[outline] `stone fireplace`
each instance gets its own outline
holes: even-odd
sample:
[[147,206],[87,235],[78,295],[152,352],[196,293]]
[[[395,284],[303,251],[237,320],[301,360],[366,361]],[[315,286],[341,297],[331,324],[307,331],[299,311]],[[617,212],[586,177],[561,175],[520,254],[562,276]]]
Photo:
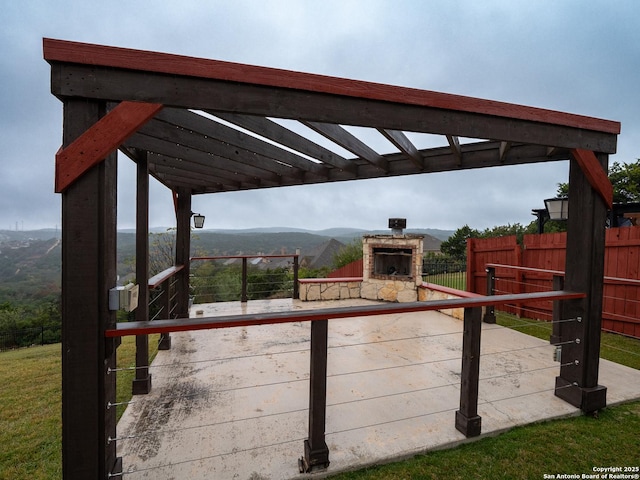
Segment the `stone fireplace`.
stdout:
[[389,227],[393,229],[391,235],[363,235],[363,275],[361,289],[361,298],[396,302],[410,302],[418,300],[418,286],[422,284],[423,235],[404,234],[403,229],[406,225],[406,219],[389,219]]

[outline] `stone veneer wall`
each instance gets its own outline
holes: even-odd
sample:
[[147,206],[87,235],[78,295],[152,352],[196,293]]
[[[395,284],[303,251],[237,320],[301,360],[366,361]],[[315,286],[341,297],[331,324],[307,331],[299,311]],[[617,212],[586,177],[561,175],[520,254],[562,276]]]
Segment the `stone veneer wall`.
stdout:
[[[418,300],[417,287],[422,284],[422,270],[423,242],[424,236],[407,234],[405,235],[363,235],[363,274],[361,292],[361,298],[394,302],[413,302]],[[412,252],[412,272],[410,276],[377,275],[373,274],[374,257],[373,248],[410,248]]]
[[[357,298],[361,298],[361,284],[362,278],[358,277],[350,277],[346,278],[321,278],[299,279],[299,286],[300,300],[305,301],[338,300]],[[459,298],[466,298],[482,296],[474,293],[457,290],[442,286],[428,283],[421,283],[417,290],[417,301],[430,301]],[[460,320],[464,319],[464,308],[455,308],[439,310],[445,314]],[[483,306],[483,316],[485,309]]]
[[299,279],[299,296],[300,300],[305,301],[332,300],[340,300],[356,298],[361,298],[361,284],[362,278],[358,277],[351,277],[347,278],[330,278],[320,279],[316,278],[304,279]]

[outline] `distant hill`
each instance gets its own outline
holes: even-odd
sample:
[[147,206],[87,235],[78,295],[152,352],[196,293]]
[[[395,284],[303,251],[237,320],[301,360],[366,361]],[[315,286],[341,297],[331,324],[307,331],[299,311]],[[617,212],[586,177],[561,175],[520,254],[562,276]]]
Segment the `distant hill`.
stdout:
[[[35,301],[59,293],[61,265],[61,232],[55,228],[29,231],[18,231],[0,230],[0,304],[6,301],[14,303]],[[246,254],[244,255],[293,254],[299,248],[303,256],[333,239],[346,245],[366,234],[388,234],[389,230],[370,231],[347,228],[334,228],[317,231],[275,227],[268,228],[237,230],[193,230],[192,255],[217,256]],[[118,273],[121,279],[129,277],[135,269],[135,232],[129,231],[118,231],[117,241]],[[425,250],[438,249],[442,239],[448,238],[453,232],[429,229],[407,229],[407,233],[425,234]],[[155,241],[153,235],[166,235],[167,228],[153,229],[151,242]]]
[[[233,230],[216,229],[210,230],[206,229],[202,232],[227,233],[234,234],[257,233],[281,233],[288,232],[307,233],[320,236],[332,238],[355,238],[360,237],[365,234],[389,234],[390,230],[372,230],[358,229],[346,227],[337,227],[320,230],[314,230],[300,229],[288,227],[270,227],[264,228]],[[408,228],[405,232],[410,233],[429,235],[434,237],[442,241],[446,240],[456,232],[453,230],[427,229],[414,229]]]
[[[48,239],[37,239],[35,235],[26,236],[22,237],[18,235],[7,235],[3,232],[0,238],[0,304],[7,302],[18,305],[49,298],[54,298],[60,292],[61,272],[61,251],[60,240],[51,235]],[[28,233],[26,232],[11,232],[15,233]]]

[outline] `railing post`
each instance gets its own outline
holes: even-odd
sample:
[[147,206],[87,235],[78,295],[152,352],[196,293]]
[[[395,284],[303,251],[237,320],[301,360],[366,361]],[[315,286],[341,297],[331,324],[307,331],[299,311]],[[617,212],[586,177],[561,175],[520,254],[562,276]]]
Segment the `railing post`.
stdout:
[[455,428],[467,437],[474,437],[481,434],[481,417],[477,415],[480,351],[482,322],[481,318],[482,312],[481,307],[468,307],[464,309],[463,344],[460,401],[460,409],[456,412],[455,423]]
[[296,253],[293,258],[293,298],[295,299],[299,299],[299,286],[298,282],[299,272],[299,257],[297,253]]
[[[495,267],[486,267],[486,283],[487,287],[486,294],[488,296],[493,296],[495,293]],[[492,324],[496,323],[495,309],[495,305],[488,305],[485,310],[485,314],[483,320],[484,323]]]
[[328,320],[311,321],[310,382],[309,409],[309,433],[308,438],[304,443],[304,456],[299,461],[300,473],[307,473],[316,468],[327,468],[329,464],[329,450],[325,440],[326,408],[327,357],[328,333]]
[[[166,319],[170,319],[171,315],[171,298],[170,291],[171,277],[169,277],[162,282],[163,300],[163,305],[162,309],[166,314]],[[169,333],[161,333],[158,343],[158,350],[169,350],[171,347],[171,338]]]
[[[555,345],[561,343],[561,326],[560,322],[561,318],[561,301],[553,301],[552,320],[552,333],[550,337],[550,344]],[[554,275],[552,287],[555,291],[564,289],[564,277],[560,275]]]
[[247,292],[247,257],[243,257],[242,260],[242,268],[241,291],[241,302],[245,303],[248,301]]

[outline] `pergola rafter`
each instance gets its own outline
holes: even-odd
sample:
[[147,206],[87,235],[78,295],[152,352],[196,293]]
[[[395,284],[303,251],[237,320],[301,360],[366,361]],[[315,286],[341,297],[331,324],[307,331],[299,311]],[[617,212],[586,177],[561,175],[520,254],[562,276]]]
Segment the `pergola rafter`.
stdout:
[[[176,318],[188,317],[190,233],[192,195],[408,175],[566,160],[570,160],[570,216],[568,224],[565,288],[580,295],[567,298],[561,309],[562,318],[579,318],[583,321],[562,324],[560,338],[585,339],[563,350],[562,367],[556,381],[556,395],[587,412],[606,406],[606,388],[597,384],[604,260],[604,224],[613,193],[606,174],[609,154],[615,153],[620,124],[614,121],[475,98],[339,78],[160,53],[44,39],[44,57],[51,66],[51,89],[64,105],[63,146],[56,156],[56,190],[62,194],[63,213],[62,272],[63,338],[63,470],[65,479],[118,478],[122,470],[115,452],[115,412],[104,404],[115,395],[115,380],[108,370],[115,367],[116,340],[105,335],[115,327],[115,313],[107,305],[108,292],[116,283],[117,149],[137,163],[137,281],[144,287],[148,282],[148,176],[153,176],[173,192],[177,222],[176,245]],[[327,455],[323,425],[318,425],[305,446],[305,455]],[[378,152],[349,127],[361,127],[388,140],[390,151]],[[421,149],[409,134],[431,134],[442,138],[441,146]],[[144,393],[152,386],[147,368],[138,368],[133,392]],[[147,339],[138,339],[137,364],[148,365]],[[480,418],[464,415],[455,420],[467,427]],[[138,309],[135,320],[146,322],[149,308]],[[324,137],[320,142],[304,135],[309,128]],[[470,314],[468,323],[478,323]]]

